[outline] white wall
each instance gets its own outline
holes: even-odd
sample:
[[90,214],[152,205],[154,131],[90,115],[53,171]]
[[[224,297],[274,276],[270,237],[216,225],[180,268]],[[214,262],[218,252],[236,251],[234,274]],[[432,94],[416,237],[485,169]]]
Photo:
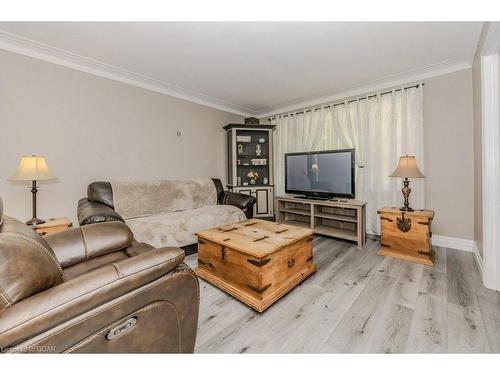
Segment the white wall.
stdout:
[[483,176],[482,171],[482,108],[481,92],[482,90],[481,79],[482,74],[481,67],[481,53],[487,33],[489,27],[488,23],[485,22],[474,58],[472,69],[473,94],[474,136],[474,191],[475,195],[474,206],[474,239],[480,255],[483,256],[483,210],[482,187],[482,180]]
[[[76,206],[78,199],[85,195],[88,183],[97,180],[147,180],[165,178],[200,177],[220,176],[225,180],[226,171],[225,140],[222,126],[231,122],[242,122],[242,117],[217,110],[24,56],[0,50],[0,191],[7,214],[23,220],[31,218],[31,194],[26,186],[6,181],[15,171],[22,155],[38,154],[46,157],[49,167],[58,178],[56,182],[43,184],[38,195],[38,217],[43,218],[67,216],[76,223]],[[176,136],[177,131],[183,132],[181,137]]]

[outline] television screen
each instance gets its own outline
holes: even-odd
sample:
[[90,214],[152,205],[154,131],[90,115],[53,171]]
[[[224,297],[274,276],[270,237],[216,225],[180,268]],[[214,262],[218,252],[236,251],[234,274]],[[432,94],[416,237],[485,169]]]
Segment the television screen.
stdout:
[[285,189],[287,193],[296,193],[308,195],[354,197],[354,149],[343,150],[300,153],[291,153],[285,155]]

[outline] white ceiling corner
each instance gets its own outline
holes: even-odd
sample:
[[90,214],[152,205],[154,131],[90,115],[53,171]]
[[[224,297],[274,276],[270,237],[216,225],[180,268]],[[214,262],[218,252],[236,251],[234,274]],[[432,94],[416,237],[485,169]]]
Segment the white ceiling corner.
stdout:
[[267,117],[271,115],[363,94],[401,84],[418,81],[470,67],[482,27],[482,22],[204,22],[0,22],[0,48],[211,107],[244,116]]

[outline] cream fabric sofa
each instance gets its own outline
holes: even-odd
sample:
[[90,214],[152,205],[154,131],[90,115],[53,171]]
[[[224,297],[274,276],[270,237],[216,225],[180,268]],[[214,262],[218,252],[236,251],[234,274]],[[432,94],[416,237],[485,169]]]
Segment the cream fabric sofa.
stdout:
[[106,221],[123,221],[130,227],[137,241],[145,242],[157,247],[172,246],[185,248],[197,243],[195,232],[247,219],[255,202],[255,198],[247,195],[227,192],[222,189],[222,185],[218,179],[203,178],[184,180],[166,180],[143,182],[95,182],[89,185],[87,197],[80,200],[78,210],[78,214],[80,225]]

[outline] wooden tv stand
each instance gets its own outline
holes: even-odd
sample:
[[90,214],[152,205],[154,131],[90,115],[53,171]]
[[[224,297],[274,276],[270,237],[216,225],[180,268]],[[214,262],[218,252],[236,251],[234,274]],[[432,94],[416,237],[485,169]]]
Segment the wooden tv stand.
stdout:
[[349,199],[322,200],[302,198],[298,198],[292,195],[284,195],[277,197],[277,222],[291,225],[295,225],[307,228],[311,228],[315,233],[356,242],[358,247],[362,248],[366,240],[366,202]]

